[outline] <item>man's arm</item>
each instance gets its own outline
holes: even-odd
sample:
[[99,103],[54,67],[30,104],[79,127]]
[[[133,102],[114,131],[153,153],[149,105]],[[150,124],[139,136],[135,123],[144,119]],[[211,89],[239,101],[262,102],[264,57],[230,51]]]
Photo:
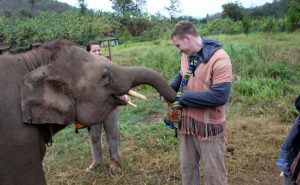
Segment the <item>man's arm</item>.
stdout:
[[211,108],[220,106],[225,105],[228,100],[230,92],[231,86],[231,82],[226,82],[222,83],[219,83],[212,86],[211,90],[204,92],[186,92],[182,93],[179,99],[179,102],[183,105],[198,108]]
[[179,73],[175,76],[170,85],[177,93],[178,91],[182,80],[182,76],[180,72],[177,72]]

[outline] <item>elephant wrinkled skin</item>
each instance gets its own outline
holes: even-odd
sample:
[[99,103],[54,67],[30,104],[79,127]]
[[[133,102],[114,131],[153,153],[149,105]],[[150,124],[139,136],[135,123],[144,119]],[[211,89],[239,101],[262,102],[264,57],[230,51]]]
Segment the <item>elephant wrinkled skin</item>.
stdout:
[[79,47],[75,46],[72,42],[65,40],[57,40],[44,44],[37,49],[20,54],[0,56],[0,143],[0,184],[7,185],[42,185],[46,183],[42,167],[42,161],[46,150],[45,143],[48,142],[52,135],[62,129],[67,125],[76,121],[89,125],[93,125],[101,122],[108,113],[116,106],[125,104],[125,102],[116,97],[126,94],[133,87],[143,84],[147,84],[152,86],[166,99],[172,103],[175,99],[176,94],[167,84],[160,74],[150,69],[139,67],[121,67],[111,62],[107,62],[104,57],[93,56]]

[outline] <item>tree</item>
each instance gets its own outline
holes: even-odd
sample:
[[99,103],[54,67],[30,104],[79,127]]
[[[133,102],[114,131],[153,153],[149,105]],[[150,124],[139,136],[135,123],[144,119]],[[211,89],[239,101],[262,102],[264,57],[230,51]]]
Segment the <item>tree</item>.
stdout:
[[227,17],[235,21],[238,21],[243,19],[243,12],[242,14],[243,9],[244,9],[240,3],[236,2],[235,3],[231,3],[223,4],[222,7],[223,8],[222,17],[223,18]]
[[300,28],[300,4],[299,0],[289,0],[288,7],[288,20],[290,27],[291,31],[295,31],[299,26]]
[[176,16],[177,14],[181,13],[181,11],[183,10],[179,9],[180,5],[180,0],[170,0],[170,6],[164,8],[169,12],[169,14],[172,21]]
[[246,34],[248,34],[250,30],[251,23],[251,19],[248,17],[244,17],[246,18],[243,18],[242,22],[243,32]]
[[87,10],[87,2],[86,4],[85,0],[78,0],[78,3],[80,8],[80,12],[83,16],[86,12]]
[[128,44],[126,43],[132,39],[132,36],[126,27],[123,27],[123,28],[120,33],[119,36],[119,38],[124,42],[124,46],[126,49],[127,45],[125,44]]
[[112,3],[112,7],[118,15],[123,15],[127,13],[128,12],[133,12],[139,14],[141,14],[146,4],[146,0],[134,0],[136,1],[130,0],[110,0]]
[[146,4],[146,0],[135,0],[135,3],[136,7],[135,8],[138,13],[142,13],[145,12]]
[[12,17],[12,15],[13,15],[11,11],[7,10],[4,10],[4,16],[8,18]]
[[23,18],[27,18],[30,17],[28,18],[32,17],[32,15],[31,11],[26,8],[21,8],[17,10],[17,14],[21,17]]
[[36,14],[35,13],[35,4],[36,0],[29,0],[29,2],[31,5],[32,11],[32,15]]

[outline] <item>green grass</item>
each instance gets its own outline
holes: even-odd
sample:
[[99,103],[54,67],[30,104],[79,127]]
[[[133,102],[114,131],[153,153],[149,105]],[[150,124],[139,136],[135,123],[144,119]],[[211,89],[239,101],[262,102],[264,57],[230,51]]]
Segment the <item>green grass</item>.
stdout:
[[[228,171],[228,182],[232,185],[258,185],[262,184],[267,185],[280,184],[281,180],[275,165],[275,161],[281,144],[293,122],[296,111],[293,105],[294,98],[300,93],[300,33],[281,33],[277,34],[221,35],[212,36],[224,43],[224,48],[230,55],[234,73],[234,78],[230,100],[226,108],[228,120],[228,137],[227,146],[234,149],[234,153],[227,153],[226,164]],[[165,126],[162,121],[166,105],[159,100],[159,96],[151,86],[141,86],[134,89],[146,95],[149,99],[144,101],[133,98],[131,99],[139,108],[124,106],[118,108],[119,119],[122,142],[122,152],[119,169],[116,175],[110,175],[104,164],[100,167],[94,172],[87,174],[82,171],[91,161],[89,137],[86,130],[80,130],[78,135],[74,133],[74,128],[70,126],[55,135],[53,147],[49,148],[44,161],[44,168],[48,184],[80,184],[84,185],[97,184],[131,185],[154,184],[163,184],[174,185],[180,184],[180,169],[178,148],[179,142],[174,136],[174,131]],[[178,72],[180,60],[175,48],[166,40],[127,44],[126,49],[123,45],[112,47],[113,62],[126,66],[143,66],[152,68],[160,72],[168,81]],[[108,145],[104,144],[104,163],[108,163]],[[108,52],[105,47],[104,53]]]

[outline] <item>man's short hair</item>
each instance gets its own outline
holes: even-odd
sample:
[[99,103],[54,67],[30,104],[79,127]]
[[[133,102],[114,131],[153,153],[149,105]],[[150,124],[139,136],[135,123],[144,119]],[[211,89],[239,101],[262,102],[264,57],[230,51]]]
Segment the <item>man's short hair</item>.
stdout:
[[199,36],[199,35],[195,27],[192,22],[185,20],[181,20],[183,21],[179,21],[174,27],[172,31],[171,38],[171,39],[175,36],[179,38],[179,39],[183,39],[186,34],[189,34],[196,37]]

